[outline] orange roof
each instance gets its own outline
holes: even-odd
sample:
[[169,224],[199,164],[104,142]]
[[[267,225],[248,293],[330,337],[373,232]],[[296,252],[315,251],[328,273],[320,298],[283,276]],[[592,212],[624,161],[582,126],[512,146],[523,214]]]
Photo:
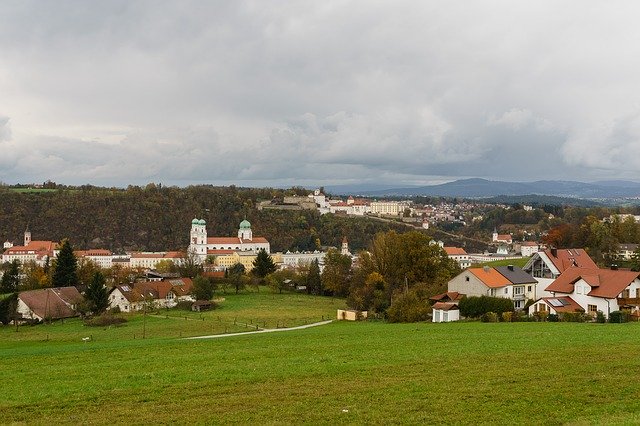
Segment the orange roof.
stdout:
[[52,252],[58,248],[58,244],[52,241],[32,241],[26,246],[14,246],[8,249],[4,254],[22,254],[29,251],[38,252]]
[[537,246],[540,245],[536,242],[530,241],[526,241],[521,243],[522,246]]
[[164,256],[164,258],[182,258],[184,257],[184,253],[178,251],[175,251],[171,252],[167,252]]
[[469,268],[468,271],[470,272],[483,282],[487,287],[494,288],[498,288],[506,286],[512,284],[511,282],[496,270],[493,268],[489,268],[486,267],[482,268]]
[[568,294],[573,293],[575,283],[581,279],[585,281],[592,288],[588,295],[590,296],[608,298],[615,298],[629,285],[640,276],[640,272],[604,269],[592,268],[577,268],[573,267],[566,270],[546,288],[546,291],[564,293]]
[[500,234],[497,236],[497,240],[512,240],[512,236],[508,234]]
[[463,255],[467,254],[465,250],[463,248],[453,247],[444,247],[444,249],[448,256],[449,255]]
[[[584,268],[596,269],[598,268],[594,261],[593,261],[583,249],[556,249],[552,250],[551,249],[543,251],[558,270],[562,273],[567,269],[574,266]],[[553,254],[555,251],[555,257]]]
[[77,257],[94,256],[110,256],[112,255],[111,251],[104,249],[96,249],[92,250],[78,250],[74,251],[74,253]]

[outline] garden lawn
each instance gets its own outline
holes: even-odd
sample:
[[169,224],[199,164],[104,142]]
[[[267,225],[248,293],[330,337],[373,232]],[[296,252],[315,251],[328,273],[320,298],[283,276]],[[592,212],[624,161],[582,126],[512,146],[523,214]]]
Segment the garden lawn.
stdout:
[[[97,340],[93,342],[15,341],[0,346],[0,368],[4,382],[0,396],[0,420],[4,423],[20,422],[33,423],[236,423],[259,424],[315,423],[384,423],[543,424],[640,423],[640,342],[640,324],[506,323],[387,324],[382,322],[337,322],[309,329],[206,340],[186,340],[163,338],[140,340]],[[8,336],[7,330],[2,329],[0,339]]]

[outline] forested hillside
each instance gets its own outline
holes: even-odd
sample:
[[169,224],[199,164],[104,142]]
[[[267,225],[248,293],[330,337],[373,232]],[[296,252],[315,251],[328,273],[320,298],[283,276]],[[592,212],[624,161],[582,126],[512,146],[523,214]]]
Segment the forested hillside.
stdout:
[[273,210],[257,211],[256,206],[258,200],[269,200],[295,190],[237,188],[233,187],[192,186],[186,188],[168,187],[150,184],[143,188],[131,185],[127,190],[86,187],[49,191],[20,192],[0,187],[0,239],[21,244],[23,232],[28,225],[34,240],[61,240],[68,237],[75,248],[106,248],[118,252],[126,250],[141,250],[156,251],[185,249],[188,243],[191,220],[195,217],[207,220],[207,231],[210,236],[236,236],[239,222],[245,218],[251,222],[254,235],[268,237],[273,251],[300,250],[312,250],[322,245],[338,246],[343,236],[347,236],[352,249],[364,248],[377,232],[393,229],[403,232],[407,227],[359,218],[337,217],[333,215],[320,216],[316,211],[279,211]]

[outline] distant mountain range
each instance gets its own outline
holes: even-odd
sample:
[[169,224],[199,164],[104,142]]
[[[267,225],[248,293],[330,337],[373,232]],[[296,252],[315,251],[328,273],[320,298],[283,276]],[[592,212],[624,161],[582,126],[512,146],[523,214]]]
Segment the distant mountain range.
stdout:
[[640,197],[640,182],[614,180],[589,183],[572,181],[543,180],[531,182],[520,182],[494,181],[478,178],[458,180],[438,185],[383,189],[382,185],[377,189],[373,189],[372,184],[357,190],[356,185],[350,188],[346,186],[327,187],[328,191],[345,194],[349,193],[367,196],[437,196],[467,198],[477,198],[505,196],[543,195],[550,196],[588,199],[615,199]]

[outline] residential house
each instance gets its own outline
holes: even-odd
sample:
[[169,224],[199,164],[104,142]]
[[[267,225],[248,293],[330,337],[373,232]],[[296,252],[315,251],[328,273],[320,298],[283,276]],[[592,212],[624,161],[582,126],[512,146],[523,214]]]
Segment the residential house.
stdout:
[[617,248],[616,257],[617,259],[630,260],[631,260],[634,253],[638,248],[640,245],[636,244],[619,244]]
[[456,261],[463,270],[471,266],[472,263],[467,252],[463,248],[453,247],[444,247],[445,252],[446,252],[448,257]]
[[448,282],[448,292],[455,292],[469,296],[480,296],[503,297],[513,300],[515,309],[523,309],[528,299],[535,300],[537,281],[517,267],[510,265],[508,266],[494,268],[488,267],[469,268]]
[[[577,304],[583,310],[594,317],[598,311],[602,311],[607,318],[611,312],[624,308],[636,312],[640,310],[640,272],[593,268],[582,268],[574,267],[566,270],[546,288],[546,292],[550,293],[552,298],[557,298],[562,304],[562,298],[569,298]],[[553,299],[543,300],[538,299],[530,308],[530,312],[537,312],[545,309],[544,305],[554,304]]]
[[529,257],[538,252],[539,250],[539,245],[537,242],[529,241],[525,241],[520,244],[520,252],[523,258],[524,257]]
[[567,269],[576,267],[598,269],[595,263],[583,249],[557,249],[553,248],[535,253],[528,261],[522,269],[535,278],[538,282],[539,291],[536,298],[549,297],[554,296],[544,290]]
[[18,296],[18,302],[17,311],[24,320],[33,320],[42,321],[46,319],[54,320],[78,316],[76,309],[78,304],[84,299],[75,287],[58,287],[56,288],[47,288],[20,292]]
[[169,308],[173,307],[180,301],[194,301],[191,292],[193,287],[192,280],[188,278],[179,278],[160,281],[148,281],[116,286],[109,292],[109,306],[112,308],[118,308],[123,312],[132,312],[139,311],[144,309],[145,304],[153,309],[160,308]]

